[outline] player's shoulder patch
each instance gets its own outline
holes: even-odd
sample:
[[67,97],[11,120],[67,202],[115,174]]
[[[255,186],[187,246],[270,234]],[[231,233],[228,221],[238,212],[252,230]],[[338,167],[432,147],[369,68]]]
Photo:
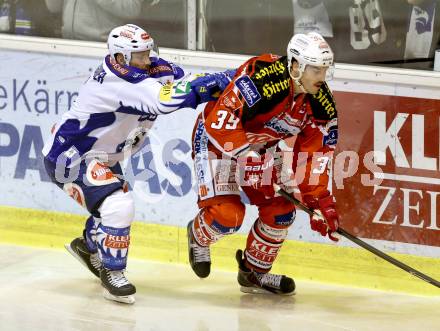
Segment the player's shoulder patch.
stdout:
[[337,144],[338,138],[338,133],[337,118],[335,118],[331,120],[325,125],[325,130],[327,133],[327,135],[324,135],[323,140],[323,145],[334,146]]
[[261,100],[261,96],[256,86],[249,76],[248,75],[244,75],[235,80],[234,84],[238,89],[241,93],[245,100],[246,104],[250,107],[251,107]]
[[220,105],[225,107],[231,110],[232,111],[234,111],[244,106],[236,94],[233,90],[230,90],[222,96],[220,100]]

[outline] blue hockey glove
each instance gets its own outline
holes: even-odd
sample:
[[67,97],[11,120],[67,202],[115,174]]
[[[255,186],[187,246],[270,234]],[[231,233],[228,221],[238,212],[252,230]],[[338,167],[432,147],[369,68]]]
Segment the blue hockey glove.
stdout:
[[235,70],[228,70],[224,72],[210,74],[206,74],[197,78],[191,82],[191,87],[196,94],[201,104],[202,103],[217,100],[220,95],[230,82],[235,73]]

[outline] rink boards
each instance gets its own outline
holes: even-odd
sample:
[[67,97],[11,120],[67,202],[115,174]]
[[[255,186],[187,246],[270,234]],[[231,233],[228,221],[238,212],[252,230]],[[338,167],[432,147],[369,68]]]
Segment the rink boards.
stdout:
[[[376,80],[352,79],[348,65],[336,69],[336,79],[330,83],[334,90],[339,113],[339,142],[334,173],[333,191],[337,198],[344,228],[363,238],[369,239],[377,247],[392,252],[411,254],[403,257],[433,276],[439,277],[440,235],[439,204],[440,186],[440,146],[439,142],[440,78],[432,75],[424,80],[419,77],[404,76],[387,83],[395,72],[364,72]],[[0,74],[0,179],[2,186],[0,205],[11,206],[27,209],[2,209],[0,218],[4,241],[58,247],[80,232],[81,223],[76,215],[59,217],[55,212],[86,215],[79,207],[50,182],[45,173],[39,152],[52,126],[75,99],[78,88],[100,61],[98,57],[78,57],[70,55],[49,54],[4,50],[0,52],[7,64]],[[149,136],[149,145],[131,159],[125,170],[136,196],[137,220],[133,235],[133,255],[175,262],[186,261],[186,241],[184,227],[197,212],[194,186],[195,180],[190,153],[190,136],[197,111],[183,110],[158,119]],[[427,293],[432,291],[419,281],[376,259],[345,241],[336,246],[310,231],[307,216],[299,211],[296,222],[289,232],[289,243],[283,249],[277,267],[286,272],[313,279],[332,281],[371,287],[397,289]],[[249,207],[240,235],[219,244],[215,253],[223,268],[234,268],[234,250],[243,246],[244,236],[256,216],[256,209]],[[187,71],[199,72],[221,68],[220,61],[198,61],[201,65],[208,63],[217,67],[195,66],[187,55],[176,56],[170,51],[164,55],[183,65]],[[229,57],[225,63],[231,66],[242,61],[243,57]],[[28,221],[29,209],[33,209],[32,216]],[[336,259],[338,263],[327,263]]]
[[[282,249],[272,270],[276,273],[286,274],[297,280],[309,280],[326,283],[340,284],[389,291],[410,293],[418,295],[439,296],[439,290],[431,285],[418,279],[361,249],[293,240],[287,240]],[[2,233],[0,242],[10,244],[37,247],[52,248],[64,250],[64,244],[70,242],[72,238],[77,237],[82,231],[84,218],[78,215],[10,207],[0,207],[0,232]],[[173,263],[188,263],[186,228],[140,222],[134,222],[132,229],[128,271],[132,270],[130,262],[134,258]],[[245,246],[246,236],[242,233],[225,238],[211,247],[214,275],[217,270],[236,271],[235,253],[237,249]],[[438,259],[404,254],[390,253],[393,257],[438,279],[440,276]]]

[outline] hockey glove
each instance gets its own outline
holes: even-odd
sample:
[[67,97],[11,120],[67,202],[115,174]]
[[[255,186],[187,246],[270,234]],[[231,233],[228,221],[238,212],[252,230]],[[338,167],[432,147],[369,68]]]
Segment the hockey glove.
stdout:
[[220,95],[230,82],[232,78],[235,73],[235,70],[228,70],[224,72],[215,73],[211,74],[205,74],[198,77],[195,80],[191,81],[191,87],[197,96],[198,100],[198,103],[202,103],[217,100]]
[[239,183],[243,186],[250,186],[264,194],[267,199],[274,197],[275,193],[273,186],[273,184],[276,180],[276,171],[274,167],[274,159],[272,155],[268,153],[258,156],[245,156],[238,158],[238,162],[240,177]]
[[219,87],[221,91],[225,90],[235,75],[236,74],[236,70],[234,69],[230,69],[223,72],[215,73],[217,82]]
[[327,236],[332,240],[336,242],[339,240],[334,234],[337,230],[339,226],[339,217],[337,213],[335,204],[333,196],[328,192],[328,195],[317,199],[308,196],[304,197],[304,203],[309,207],[313,209],[319,215],[314,215],[310,217],[311,230],[319,232],[323,236]]

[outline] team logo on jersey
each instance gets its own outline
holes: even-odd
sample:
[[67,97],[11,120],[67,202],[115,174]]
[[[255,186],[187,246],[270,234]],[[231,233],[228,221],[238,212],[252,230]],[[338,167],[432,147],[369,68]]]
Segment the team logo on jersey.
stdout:
[[98,186],[106,185],[114,183],[119,183],[119,179],[115,176],[109,167],[101,163],[96,160],[92,160],[89,164],[86,171],[86,176],[89,183],[93,185]]
[[248,107],[251,107],[261,100],[261,96],[258,91],[257,88],[248,75],[246,75],[239,78],[235,81],[235,84],[240,91],[244,98]]
[[243,104],[239,99],[235,92],[232,90],[231,90],[225,94],[222,98],[220,102],[220,105],[225,107],[233,111],[234,111],[242,107],[244,105]]
[[79,185],[74,183],[68,183],[63,186],[63,190],[73,199],[81,206],[86,209],[86,204],[84,195],[83,191]]

